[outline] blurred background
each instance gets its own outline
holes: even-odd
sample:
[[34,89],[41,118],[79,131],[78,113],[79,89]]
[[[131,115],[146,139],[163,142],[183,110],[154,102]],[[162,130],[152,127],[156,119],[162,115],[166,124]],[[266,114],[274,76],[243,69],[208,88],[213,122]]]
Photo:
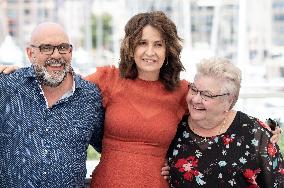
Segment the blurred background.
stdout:
[[[183,38],[182,61],[187,71],[181,73],[182,78],[192,81],[195,70],[195,65],[200,59],[212,56],[220,56],[229,58],[242,70],[244,79],[242,85],[240,98],[236,106],[236,110],[241,110],[264,121],[270,117],[277,120],[284,126],[284,24],[284,0],[150,0],[0,0],[0,64],[15,64],[19,66],[29,66],[25,52],[25,48],[31,32],[38,23],[45,21],[56,21],[65,27],[74,46],[73,61],[73,67],[78,73],[85,75],[94,72],[97,66],[110,65],[118,65],[119,59],[120,42],[124,34],[124,27],[129,18],[138,13],[153,10],[162,10],[176,23],[179,35]],[[88,174],[94,168],[100,156],[90,148],[88,156]],[[282,154],[284,150],[284,137],[280,143]]]

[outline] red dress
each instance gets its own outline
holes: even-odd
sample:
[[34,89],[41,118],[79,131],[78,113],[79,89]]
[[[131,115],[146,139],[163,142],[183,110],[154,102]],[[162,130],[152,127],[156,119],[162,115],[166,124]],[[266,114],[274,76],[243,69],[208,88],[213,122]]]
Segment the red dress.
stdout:
[[142,187],[157,188],[168,188],[168,183],[160,174],[164,163],[167,150],[176,132],[177,126],[187,108],[186,106],[185,99],[187,92],[187,81],[182,81],[180,87],[173,92],[166,91],[160,81],[145,81],[138,79],[133,80],[129,79],[120,78],[118,69],[114,67],[103,67],[97,69],[96,73],[89,76],[86,79],[96,84],[100,87],[103,96],[103,100],[106,111],[105,116],[103,144],[100,162],[92,174],[92,179],[91,186],[94,188],[117,188],[121,187],[126,188],[138,188]]

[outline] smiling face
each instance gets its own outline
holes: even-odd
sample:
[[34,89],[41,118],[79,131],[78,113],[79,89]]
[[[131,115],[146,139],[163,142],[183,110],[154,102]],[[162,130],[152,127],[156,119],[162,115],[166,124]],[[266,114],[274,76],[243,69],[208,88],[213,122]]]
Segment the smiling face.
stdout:
[[[187,102],[190,115],[192,121],[198,122],[202,124],[208,128],[216,126],[216,122],[219,122],[224,119],[226,112],[229,111],[230,105],[231,104],[227,94],[225,95],[210,99],[206,101],[205,100],[201,98],[200,93],[196,94],[197,95],[192,94],[189,89],[189,91],[187,97]],[[193,85],[200,91],[208,91],[205,93],[210,93],[213,95],[220,95],[224,93],[221,93],[222,80],[218,79],[212,77],[206,76],[199,75],[201,76],[196,76]]]
[[134,54],[134,58],[137,68],[138,72],[138,76],[140,79],[147,80],[151,81],[158,80],[159,76],[160,69],[165,61],[166,51],[165,41],[163,39],[159,31],[153,27],[149,25],[148,25],[143,28],[142,35],[137,47],[135,49]]
[[64,54],[59,53],[58,48],[55,48],[53,53],[50,55],[46,54],[37,47],[44,45],[52,45],[56,46],[65,43],[69,44],[69,40],[63,29],[59,25],[52,23],[43,23],[36,28],[32,34],[30,45],[27,49],[27,53],[31,63],[34,65],[36,74],[39,81],[44,85],[52,87],[55,87],[59,85],[63,82],[67,75],[72,69],[70,65],[72,56],[72,47],[68,53]]

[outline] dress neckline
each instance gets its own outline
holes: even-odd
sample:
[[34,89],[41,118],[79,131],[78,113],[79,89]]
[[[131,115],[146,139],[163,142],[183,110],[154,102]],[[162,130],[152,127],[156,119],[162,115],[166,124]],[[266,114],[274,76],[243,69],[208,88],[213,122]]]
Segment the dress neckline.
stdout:
[[162,82],[160,80],[152,81],[143,80],[137,77],[137,78],[133,80],[134,82],[140,85],[147,86],[157,86],[155,87],[161,86],[159,87],[163,86]]
[[233,120],[229,127],[226,131],[227,132],[222,133],[222,134],[210,137],[203,137],[199,135],[198,135],[191,130],[188,124],[188,122],[186,128],[190,138],[192,142],[194,142],[201,150],[205,150],[213,144],[215,143],[216,145],[215,140],[216,138],[219,139],[225,135],[230,134],[232,131],[236,126],[236,122],[239,116],[239,111],[237,111]]
[[134,80],[136,80],[141,82],[152,83],[158,83],[156,82],[160,83],[160,81],[158,80],[150,81],[152,80],[144,80],[138,77]]

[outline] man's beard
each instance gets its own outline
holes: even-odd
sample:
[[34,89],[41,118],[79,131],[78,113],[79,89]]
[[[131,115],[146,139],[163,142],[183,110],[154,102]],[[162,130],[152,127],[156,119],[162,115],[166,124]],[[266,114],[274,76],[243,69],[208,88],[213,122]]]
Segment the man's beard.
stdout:
[[[34,65],[37,78],[41,84],[52,87],[56,87],[60,85],[66,77],[69,72],[71,72],[72,68],[68,65],[66,60],[62,58],[58,59],[52,58],[48,58],[50,59],[47,59],[44,65],[40,65],[35,62]],[[60,66],[64,66],[64,69],[59,71],[52,71],[48,72],[47,67],[48,66],[53,64],[60,64]]]

